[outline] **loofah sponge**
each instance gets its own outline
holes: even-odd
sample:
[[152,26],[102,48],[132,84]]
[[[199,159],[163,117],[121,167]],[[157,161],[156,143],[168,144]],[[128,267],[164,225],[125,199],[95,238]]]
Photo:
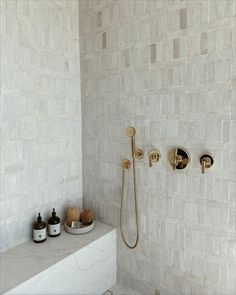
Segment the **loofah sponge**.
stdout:
[[67,220],[66,222],[68,226],[71,226],[72,221],[79,221],[80,219],[80,209],[75,207],[71,208],[68,208],[67,213]]
[[91,209],[86,209],[81,213],[80,218],[80,220],[84,225],[88,225],[92,223],[93,221],[93,213]]

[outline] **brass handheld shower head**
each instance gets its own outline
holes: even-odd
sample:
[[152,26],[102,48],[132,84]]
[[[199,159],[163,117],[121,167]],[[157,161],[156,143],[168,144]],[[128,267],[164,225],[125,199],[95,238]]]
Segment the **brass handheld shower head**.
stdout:
[[123,228],[123,213],[122,215],[123,209],[124,190],[125,186],[125,171],[130,168],[131,164],[130,160],[127,159],[123,159],[121,163],[123,172],[122,175],[122,185],[121,198],[120,219],[120,224],[121,236],[125,244],[128,248],[133,249],[137,246],[139,239],[139,229],[138,218],[137,199],[136,184],[135,163],[135,159],[141,160],[142,159],[144,154],[142,150],[140,148],[136,148],[135,145],[135,135],[136,131],[134,127],[130,126],[126,128],[125,132],[128,137],[130,137],[131,141],[132,164],[133,172],[133,190],[134,196],[135,212],[136,234],[136,236],[134,244],[129,244],[126,239],[124,235]]
[[129,137],[131,137],[131,149],[132,157],[135,157],[135,135],[136,131],[134,127],[130,126],[126,128],[126,135]]
[[126,132],[125,130],[127,136],[130,137],[134,137],[136,133],[136,131],[134,127],[130,126],[126,128]]

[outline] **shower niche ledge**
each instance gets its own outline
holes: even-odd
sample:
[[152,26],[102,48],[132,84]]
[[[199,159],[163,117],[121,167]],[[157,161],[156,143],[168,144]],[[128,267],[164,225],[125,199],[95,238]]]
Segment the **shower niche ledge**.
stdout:
[[0,294],[8,295],[19,294],[92,294],[102,294],[116,283],[116,256],[117,251],[116,246],[116,229],[102,223],[96,222],[94,230],[87,234],[81,236],[68,234],[63,230],[60,236],[56,238],[52,238],[48,237],[44,243],[36,244],[32,241],[27,242],[0,254]]

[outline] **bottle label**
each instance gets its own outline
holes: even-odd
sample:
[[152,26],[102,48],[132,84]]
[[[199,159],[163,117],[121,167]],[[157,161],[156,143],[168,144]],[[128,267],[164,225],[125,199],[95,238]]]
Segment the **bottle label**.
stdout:
[[48,231],[49,235],[54,236],[60,234],[60,223],[52,225],[50,223],[48,226]]
[[46,239],[46,228],[39,230],[33,229],[33,240],[36,241],[41,241]]

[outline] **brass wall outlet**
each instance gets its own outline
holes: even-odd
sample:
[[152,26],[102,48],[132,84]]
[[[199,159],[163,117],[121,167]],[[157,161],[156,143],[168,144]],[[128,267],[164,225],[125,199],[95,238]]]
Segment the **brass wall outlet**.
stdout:
[[181,147],[177,147],[173,149],[169,152],[169,159],[171,166],[172,164],[173,170],[181,170],[186,168],[190,161],[190,156],[187,150]]
[[156,149],[152,149],[149,153],[149,167],[152,167],[152,164],[155,163],[156,163],[160,160],[161,156],[160,151]]
[[202,174],[204,174],[206,169],[207,169],[211,168],[214,163],[214,159],[213,156],[212,156],[209,154],[205,154],[201,156],[200,159],[200,163],[202,167]]
[[122,159],[121,164],[121,165],[123,169],[129,169],[131,167],[131,163],[129,159]]
[[144,153],[142,149],[138,148],[136,148],[135,151],[134,155],[136,159],[140,160],[143,159],[144,155]]

